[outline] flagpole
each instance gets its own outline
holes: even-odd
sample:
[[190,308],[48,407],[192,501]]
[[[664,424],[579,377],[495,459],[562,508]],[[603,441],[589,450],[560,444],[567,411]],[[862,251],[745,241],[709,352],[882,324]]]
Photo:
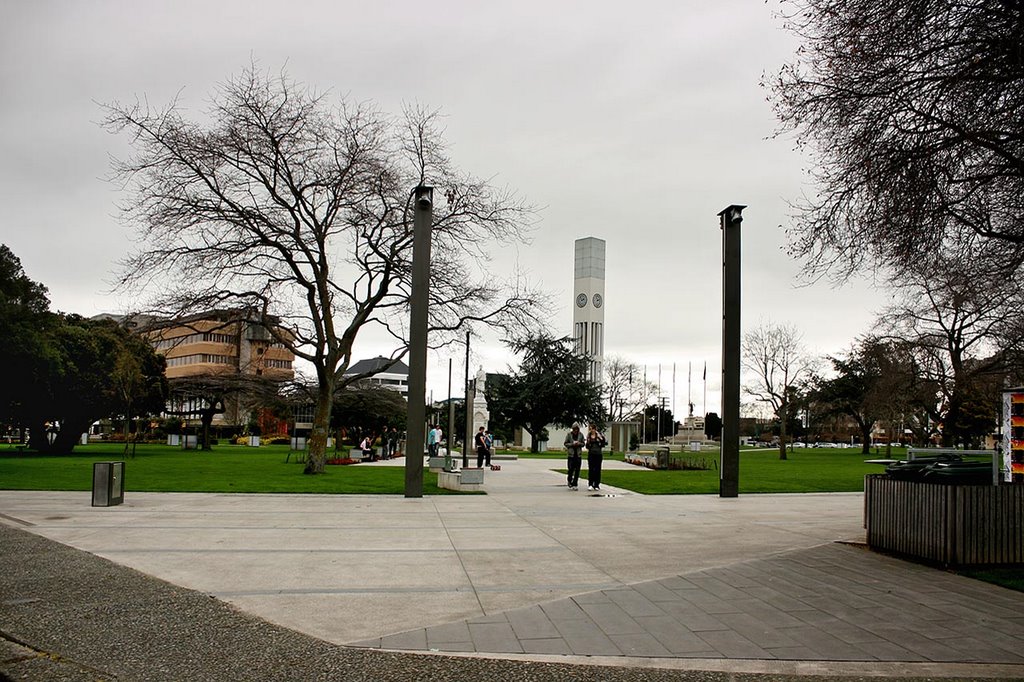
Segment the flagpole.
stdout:
[[692,418],[693,417],[692,400],[692,361],[688,361],[688,393],[687,400],[688,416]]
[[663,403],[662,394],[663,387],[662,386],[662,381],[661,362],[658,365],[658,393],[657,398],[658,402],[656,436],[656,440],[660,445],[661,433],[661,416]]

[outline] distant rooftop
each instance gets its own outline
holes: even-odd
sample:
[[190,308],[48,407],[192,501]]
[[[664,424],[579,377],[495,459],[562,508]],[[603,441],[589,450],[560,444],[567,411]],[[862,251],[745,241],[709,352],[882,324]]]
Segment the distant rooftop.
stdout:
[[[393,361],[383,356],[379,356],[375,358],[359,361],[354,364],[346,371],[346,375],[376,373]],[[391,367],[384,371],[392,374],[409,375],[409,367],[401,361],[397,361]]]

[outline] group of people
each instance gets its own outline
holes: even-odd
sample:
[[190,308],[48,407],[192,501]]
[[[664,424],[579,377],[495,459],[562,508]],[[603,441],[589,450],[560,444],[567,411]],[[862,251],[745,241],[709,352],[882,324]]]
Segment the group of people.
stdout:
[[603,448],[607,443],[605,437],[597,428],[595,424],[591,423],[586,434],[582,432],[579,424],[574,424],[565,438],[564,444],[568,453],[568,489],[573,490],[578,490],[578,482],[581,470],[582,457],[582,449],[586,449],[588,457],[588,490],[595,491],[600,491],[601,473],[603,458]]
[[438,456],[438,452],[440,447],[443,442],[443,432],[440,426],[435,424],[430,424],[427,435],[428,457],[434,457]]
[[474,437],[474,445],[477,455],[477,467],[480,468],[486,463],[489,468],[491,465],[491,457],[493,449],[494,438],[490,431],[481,426],[478,430]]
[[[401,438],[396,428],[392,427],[385,431],[381,437],[381,442],[382,450],[380,458],[385,459],[390,459],[396,457],[398,452]],[[359,447],[365,459],[378,459],[374,456],[373,445],[377,439],[376,433],[368,433],[363,438],[360,443]]]

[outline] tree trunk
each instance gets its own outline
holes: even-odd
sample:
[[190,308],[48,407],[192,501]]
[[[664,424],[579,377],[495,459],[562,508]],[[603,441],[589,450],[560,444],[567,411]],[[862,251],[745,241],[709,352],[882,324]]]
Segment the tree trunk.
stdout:
[[39,453],[51,455],[60,454],[72,454],[74,447],[78,444],[80,436],[88,427],[92,420],[88,418],[76,418],[66,419],[61,425],[61,429],[56,433],[53,443],[49,442],[48,435],[43,422],[33,425],[30,429],[29,449]]
[[871,435],[871,425],[867,424],[861,425],[862,445],[862,454],[866,455],[870,455]]
[[211,410],[205,410],[201,413],[202,435],[202,442],[201,449],[205,451],[213,450],[210,441],[210,429],[215,412],[212,408]]
[[333,402],[334,381],[321,379],[312,428],[308,445],[309,453],[304,471],[307,474],[323,474],[325,465],[327,440]]
[[29,432],[28,449],[39,453],[46,454],[50,453],[50,445],[47,438],[47,434],[44,420],[40,420],[29,425]]
[[779,460],[788,460],[787,454],[786,431],[786,421],[788,416],[786,411],[782,411],[780,421]]

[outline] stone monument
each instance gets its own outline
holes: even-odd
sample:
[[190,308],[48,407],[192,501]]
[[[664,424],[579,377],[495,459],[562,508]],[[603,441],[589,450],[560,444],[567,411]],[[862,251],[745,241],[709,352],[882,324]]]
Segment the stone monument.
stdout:
[[486,374],[481,366],[473,382],[472,410],[473,422],[472,434],[476,434],[481,426],[488,430],[489,412],[487,401],[485,396],[486,386]]

